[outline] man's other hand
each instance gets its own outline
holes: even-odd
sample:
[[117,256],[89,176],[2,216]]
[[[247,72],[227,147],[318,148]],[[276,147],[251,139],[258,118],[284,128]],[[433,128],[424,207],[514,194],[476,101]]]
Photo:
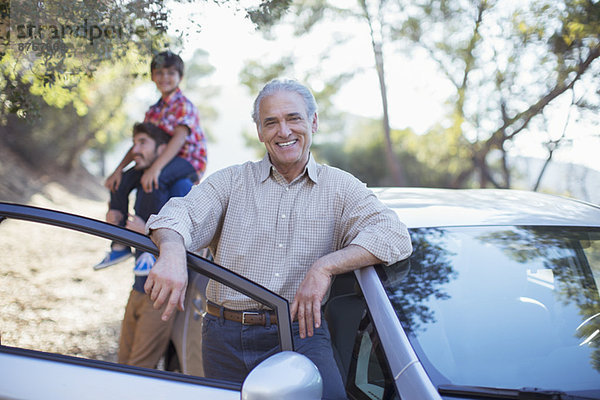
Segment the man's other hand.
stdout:
[[162,320],[166,321],[170,319],[176,308],[182,311],[184,310],[184,302],[188,278],[186,258],[186,253],[182,237],[177,233],[168,229],[159,229],[152,232],[151,237],[157,245],[159,249],[159,256],[149,274],[144,287],[145,292],[149,295],[154,304],[154,309],[161,309],[166,303],[166,307],[162,315]]
[[299,333],[301,338],[314,335],[314,328],[319,328],[321,325],[321,309],[322,301],[331,283],[332,275],[327,272],[325,268],[319,266],[319,259],[308,271],[304,279],[300,285],[293,300],[291,310],[292,321],[297,317],[299,324]]

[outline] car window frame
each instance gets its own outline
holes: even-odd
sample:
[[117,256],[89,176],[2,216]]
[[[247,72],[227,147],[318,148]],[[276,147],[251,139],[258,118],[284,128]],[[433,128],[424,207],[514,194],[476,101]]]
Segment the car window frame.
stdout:
[[425,400],[441,400],[441,397],[424,369],[396,315],[391,303],[385,292],[383,285],[377,272],[377,268],[386,268],[381,265],[362,268],[354,271],[358,283],[367,305],[369,315],[377,332],[390,372],[393,377],[397,393],[402,398],[417,398]]
[[[119,242],[153,254],[158,256],[158,249],[148,236],[124,228],[91,218],[61,211],[27,205],[4,202],[0,202],[0,224],[8,219],[27,221],[68,229]],[[187,264],[188,268],[226,285],[272,308],[277,315],[278,321],[278,331],[280,346],[280,351],[294,351],[290,310],[288,301],[282,297],[232,271],[218,265],[187,250]],[[158,377],[190,383],[200,383],[231,390],[240,390],[240,385],[226,382],[214,382],[204,378],[169,372],[136,367],[100,360],[88,359],[27,349],[5,346],[0,344],[0,353],[48,360],[129,373],[134,373],[152,377]]]
[[[368,377],[371,365],[377,367],[383,378],[384,387],[375,383],[365,382],[367,384],[375,386],[383,390],[381,400],[400,400],[401,396],[398,392],[390,369],[389,362],[383,349],[380,338],[370,313],[371,312],[367,312],[360,323],[359,329],[356,333],[352,359],[348,375],[348,380],[346,388],[348,392],[358,399],[362,399],[366,400],[373,399],[365,390],[369,390],[357,382],[357,377],[364,374]],[[368,350],[367,359],[361,357],[366,349]],[[364,338],[369,340],[368,349],[364,344]],[[366,367],[368,370],[361,370],[361,367]]]
[[[57,226],[117,241],[158,256],[158,249],[148,236],[129,230],[125,228],[87,217],[65,212],[32,206],[0,202],[0,223],[6,218],[25,220]],[[270,307],[276,312],[278,321],[287,321],[287,323],[280,323],[278,331],[281,351],[294,351],[289,303],[286,299],[274,293],[262,286],[249,280],[238,274],[188,251],[187,252],[187,260],[188,268],[226,285]]]

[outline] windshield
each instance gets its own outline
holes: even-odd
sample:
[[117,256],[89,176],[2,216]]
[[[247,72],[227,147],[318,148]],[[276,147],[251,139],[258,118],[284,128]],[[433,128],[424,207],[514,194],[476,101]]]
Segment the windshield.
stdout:
[[436,385],[445,384],[511,388],[533,387],[566,391],[592,391],[600,389],[600,301],[598,288],[600,283],[600,229],[541,227],[463,227],[442,229],[434,228],[411,230],[414,249],[410,261],[380,270],[385,289],[427,372]]

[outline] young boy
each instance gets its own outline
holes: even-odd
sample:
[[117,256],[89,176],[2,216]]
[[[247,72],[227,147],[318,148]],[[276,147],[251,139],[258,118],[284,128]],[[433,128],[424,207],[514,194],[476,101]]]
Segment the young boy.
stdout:
[[[158,362],[167,347],[173,324],[172,321],[162,322],[160,310],[155,310],[149,298],[144,292],[144,286],[149,272],[155,260],[153,254],[137,251],[136,256],[135,279],[127,304],[122,324],[118,355],[119,363],[149,368],[156,368]],[[141,233],[145,233],[145,223],[151,214],[157,213],[170,197],[184,196],[192,186],[192,180],[175,176],[161,177],[161,184],[166,194],[162,197],[155,196],[142,190],[139,177],[154,165],[168,147],[168,143],[172,140],[168,134],[153,124],[145,122],[135,124],[133,131],[133,144],[131,152],[135,162],[133,169],[139,176],[136,185],[127,188],[127,194],[137,188],[134,210],[136,215],[127,218],[126,227]],[[163,168],[163,174],[166,170],[194,172],[189,162],[180,157],[175,157]],[[119,189],[124,190],[123,180]]]
[[[124,196],[127,191],[118,189],[122,184],[129,188],[139,179],[144,192],[164,197],[164,190],[160,190],[163,176],[179,176],[181,172],[168,170],[167,165],[176,155],[188,161],[193,169],[190,174],[192,182],[197,183],[201,179],[206,167],[206,140],[200,124],[198,110],[183,94],[179,88],[179,84],[183,76],[184,64],[182,59],[177,55],[169,51],[158,53],[153,59],[150,67],[152,80],[161,94],[159,101],[150,107],[146,113],[144,122],[150,122],[167,132],[171,137],[165,149],[143,173],[141,178],[130,169],[124,172],[123,170],[133,159],[131,147],[114,172],[107,178],[105,185],[112,193],[106,218],[107,222],[124,226],[127,216],[127,211],[123,212],[123,205],[128,202]],[[97,269],[104,268],[119,262],[131,256],[130,248],[113,242],[111,250],[100,263],[93,268]],[[161,198],[154,199],[154,203],[161,203]]]

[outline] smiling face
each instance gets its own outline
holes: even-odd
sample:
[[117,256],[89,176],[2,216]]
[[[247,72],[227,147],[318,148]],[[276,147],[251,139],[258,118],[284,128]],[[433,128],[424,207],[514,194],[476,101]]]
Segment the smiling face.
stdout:
[[312,135],[317,131],[318,123],[317,114],[307,115],[306,105],[302,96],[297,93],[289,91],[278,91],[262,99],[260,103],[259,120],[257,127],[259,139],[265,146],[269,154],[271,163],[289,182],[296,178],[303,170],[309,158],[309,151],[312,140]]
[[162,97],[165,98],[176,90],[181,80],[180,74],[175,66],[167,67],[154,69],[152,72],[152,80],[156,85],[157,89],[161,92]]
[[135,164],[134,168],[138,170],[148,169],[152,164],[161,153],[165,145],[163,144],[157,146],[156,141],[145,132],[139,132],[134,135],[133,140],[132,154]]

